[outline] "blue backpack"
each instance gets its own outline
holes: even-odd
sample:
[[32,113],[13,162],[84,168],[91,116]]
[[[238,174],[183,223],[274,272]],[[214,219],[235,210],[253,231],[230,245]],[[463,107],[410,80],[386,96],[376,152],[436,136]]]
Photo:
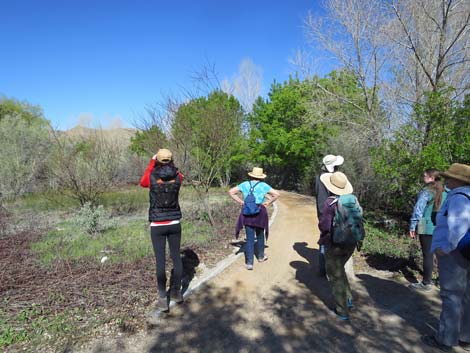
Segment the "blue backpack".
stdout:
[[242,210],[242,214],[245,216],[252,216],[256,215],[260,212],[260,208],[259,207],[256,203],[256,199],[253,193],[254,189],[259,183],[260,182],[256,182],[253,186],[251,183],[251,181],[249,181],[250,186],[250,190],[248,194],[245,198],[244,201],[244,205]]
[[362,241],[365,236],[365,232],[363,218],[362,209],[356,197],[352,194],[348,194],[346,195],[341,195],[337,200],[337,207],[333,221],[333,225],[331,234],[333,244],[341,246],[345,246],[357,244],[357,242]]

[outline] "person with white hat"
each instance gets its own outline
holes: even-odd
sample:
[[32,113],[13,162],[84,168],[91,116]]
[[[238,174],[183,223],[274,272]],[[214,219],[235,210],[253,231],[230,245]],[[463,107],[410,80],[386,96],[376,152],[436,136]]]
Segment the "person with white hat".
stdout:
[[[183,180],[183,176],[175,166],[173,160],[171,151],[167,149],[159,149],[157,153],[153,156],[144,174],[141,179],[140,185],[149,189],[149,197],[150,201],[149,212],[149,219],[151,232],[151,236],[156,262],[157,285],[158,289],[157,310],[165,312],[169,310],[169,300],[179,303],[183,303],[183,297],[181,289],[183,268],[182,260],[180,255],[181,235],[182,234],[180,220],[182,216],[181,210],[179,204],[179,191]],[[172,277],[170,280],[170,293],[167,293],[167,281],[165,265],[166,263],[166,256],[165,251],[167,242],[168,242],[173,265]]]
[[452,352],[454,346],[459,346],[465,350],[470,352],[470,165],[454,163],[444,172],[439,174],[445,178],[446,187],[450,190],[444,203],[437,214],[436,223],[432,238],[431,251],[437,255],[440,289],[440,294],[442,301],[442,307],[439,324],[439,328],[435,335],[426,335],[422,337],[424,343],[445,352]]
[[[332,155],[328,154],[323,158],[322,163],[320,174],[316,176],[315,183],[315,192],[317,215],[317,217],[319,220],[322,214],[322,209],[325,201],[331,194],[325,186],[321,180],[321,176],[326,173],[332,173],[338,170],[339,166],[341,166],[344,162],[344,158],[339,155]],[[325,247],[320,244],[319,265],[319,275],[323,277],[326,275],[324,254],[325,252]]]
[[[242,207],[242,211],[239,216],[236,227],[236,237],[238,237],[239,233],[243,227],[245,227],[246,239],[245,258],[247,270],[252,270],[253,266],[255,251],[255,234],[256,236],[256,255],[259,262],[265,262],[268,258],[265,254],[265,237],[268,238],[269,230],[269,222],[268,218],[267,207],[279,198],[280,194],[268,184],[263,181],[267,177],[262,168],[254,167],[251,172],[247,172],[251,180],[245,181],[229,190],[229,196],[234,200]],[[243,209],[249,193],[254,196],[253,206],[257,208],[255,214],[249,215],[244,214]],[[239,193],[243,193],[243,199],[239,198]]]

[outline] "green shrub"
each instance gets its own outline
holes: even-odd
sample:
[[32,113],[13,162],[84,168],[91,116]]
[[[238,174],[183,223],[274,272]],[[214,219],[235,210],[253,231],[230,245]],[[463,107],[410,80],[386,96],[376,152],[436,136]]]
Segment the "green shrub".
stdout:
[[96,235],[110,228],[114,228],[116,226],[116,222],[112,219],[111,220],[110,214],[106,211],[102,205],[95,207],[89,202],[86,202],[83,206],[79,211],[74,219],[75,224],[82,230],[87,233],[91,235]]

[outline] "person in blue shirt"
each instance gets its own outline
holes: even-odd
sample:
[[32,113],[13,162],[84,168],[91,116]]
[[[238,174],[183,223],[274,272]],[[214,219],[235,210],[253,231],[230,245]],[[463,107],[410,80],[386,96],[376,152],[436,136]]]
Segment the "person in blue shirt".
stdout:
[[423,278],[422,282],[410,284],[410,288],[417,290],[428,292],[432,290],[432,277],[434,257],[431,251],[432,234],[435,227],[431,218],[433,211],[439,209],[446,196],[446,192],[437,169],[428,169],[424,171],[423,178],[425,186],[419,193],[413,211],[410,221],[409,233],[411,238],[415,239],[418,234],[423,256]]
[[[237,225],[240,224],[245,227],[246,237],[246,246],[245,250],[246,266],[247,270],[253,270],[255,239],[255,233],[256,237],[257,258],[259,262],[263,262],[268,259],[264,252],[265,246],[265,232],[268,226],[268,216],[266,208],[268,206],[279,198],[280,194],[268,184],[262,181],[267,177],[262,168],[254,167],[252,171],[248,173],[250,180],[245,181],[229,190],[230,197],[238,203],[243,209],[244,201],[252,188],[256,200],[256,204],[260,206],[260,212],[253,216],[244,216],[241,212]],[[243,199],[239,197],[239,193],[243,193]]]
[[453,347],[459,345],[466,351],[470,351],[470,254],[468,254],[468,244],[470,236],[470,165],[453,163],[446,172],[440,174],[445,177],[446,185],[449,190],[446,200],[437,214],[436,221],[436,227],[433,233],[431,251],[436,254],[438,261],[440,292],[442,303],[438,332],[434,335],[426,335],[422,337],[424,343],[445,352],[453,352]]

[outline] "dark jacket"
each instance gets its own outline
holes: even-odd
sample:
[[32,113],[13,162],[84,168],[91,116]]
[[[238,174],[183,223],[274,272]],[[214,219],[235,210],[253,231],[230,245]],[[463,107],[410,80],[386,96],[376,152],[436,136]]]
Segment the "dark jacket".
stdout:
[[323,183],[320,179],[320,175],[321,175],[328,172],[322,170],[321,174],[317,176],[316,175],[315,184],[315,193],[316,201],[317,215],[318,219],[320,219],[323,211],[323,206],[325,202],[326,199],[331,195],[329,191],[328,191]]
[[260,205],[260,212],[255,216],[244,216],[241,211],[236,225],[235,235],[237,239],[242,228],[247,225],[252,227],[264,229],[266,240],[268,239],[269,231],[269,222],[267,210],[264,205]]
[[337,206],[337,196],[329,196],[324,202],[322,209],[322,213],[320,219],[319,217],[319,222],[318,226],[320,230],[320,238],[318,242],[319,245],[323,245],[330,246],[331,244],[331,230]]
[[179,192],[183,177],[173,163],[161,165],[152,160],[148,166],[141,180],[141,186],[146,187],[150,187],[149,197],[150,201],[149,212],[149,222],[155,222],[177,220],[182,218],[182,216],[179,204]]

